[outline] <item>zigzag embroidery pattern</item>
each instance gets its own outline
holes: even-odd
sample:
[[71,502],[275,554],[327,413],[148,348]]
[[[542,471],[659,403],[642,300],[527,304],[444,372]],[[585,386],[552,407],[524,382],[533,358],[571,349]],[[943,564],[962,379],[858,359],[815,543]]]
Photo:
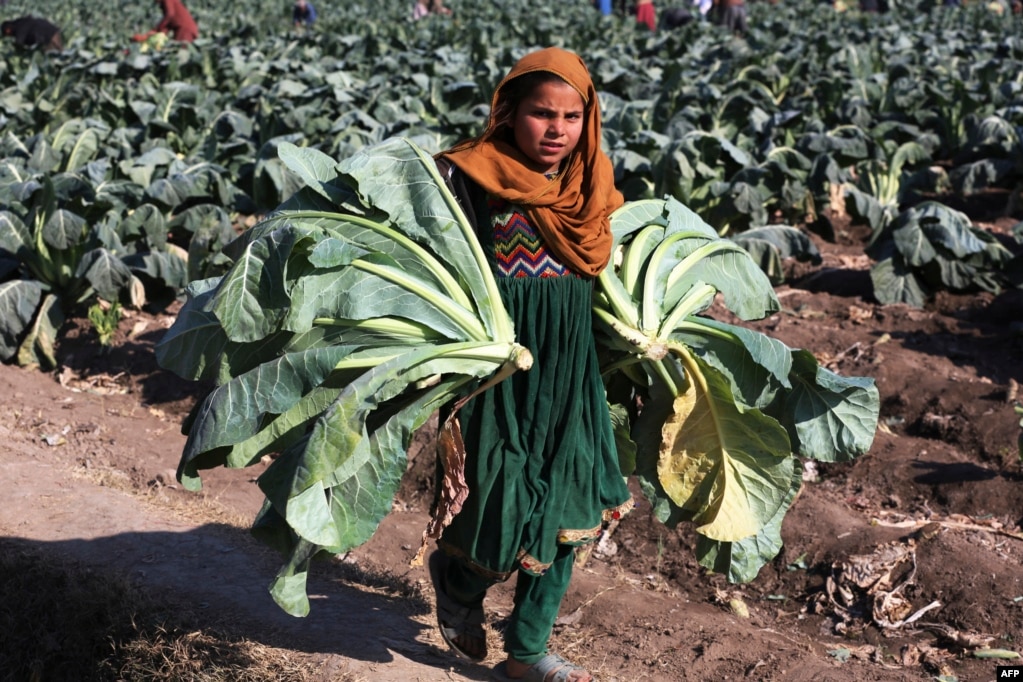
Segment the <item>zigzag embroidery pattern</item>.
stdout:
[[540,236],[521,213],[513,210],[507,214],[496,217],[494,229],[495,249],[498,269],[503,277],[558,277],[572,274],[570,270],[553,257],[545,247]]

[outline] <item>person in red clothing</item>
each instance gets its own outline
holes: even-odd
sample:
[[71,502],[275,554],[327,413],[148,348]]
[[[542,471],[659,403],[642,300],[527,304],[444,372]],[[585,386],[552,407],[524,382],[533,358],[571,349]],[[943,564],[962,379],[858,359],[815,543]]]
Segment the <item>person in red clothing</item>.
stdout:
[[172,39],[183,42],[193,42],[198,36],[198,30],[196,22],[180,0],[157,0],[163,11],[163,18],[154,29],[146,33],[134,35],[132,39],[137,42],[143,42],[156,33],[163,33],[170,32]]
[[652,31],[656,30],[657,25],[654,6],[652,0],[637,0],[635,11],[636,13],[636,19],[638,23],[644,24]]

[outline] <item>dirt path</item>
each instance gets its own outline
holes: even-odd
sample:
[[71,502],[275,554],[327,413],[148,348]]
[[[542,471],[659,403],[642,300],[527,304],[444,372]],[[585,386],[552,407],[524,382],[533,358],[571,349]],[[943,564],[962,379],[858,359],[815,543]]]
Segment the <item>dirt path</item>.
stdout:
[[[444,670],[446,659],[431,642],[427,602],[410,603],[373,591],[331,584],[314,572],[309,589],[315,605],[307,619],[289,617],[274,604],[265,588],[280,565],[275,555],[264,550],[243,530],[229,524],[196,522],[195,515],[175,512],[176,490],[154,488],[148,499],[122,489],[128,482],[118,470],[109,468],[108,452],[119,447],[139,454],[132,476],[149,481],[166,475],[185,441],[166,421],[118,396],[67,392],[51,379],[0,365],[0,393],[12,397],[20,409],[6,409],[0,419],[0,436],[5,450],[0,471],[0,488],[7,491],[0,509],[0,534],[32,547],[121,573],[150,592],[181,598],[219,615],[228,614],[236,635],[271,646],[322,656],[325,676],[345,668],[367,679],[391,682],[446,679],[459,680],[481,679]],[[251,472],[233,471],[211,476],[203,496],[210,510],[222,505],[240,514],[248,506],[254,514],[260,500],[252,493]]]
[[[346,671],[365,681],[392,682],[489,679],[489,667],[461,663],[445,652],[433,626],[432,604],[424,568],[406,568],[427,517],[416,509],[391,514],[372,541],[349,556],[349,563],[369,575],[390,570],[395,578],[424,589],[411,597],[336,577],[338,572],[318,566],[310,577],[311,613],[306,619],[289,617],[272,602],[266,587],[279,566],[278,557],[255,542],[243,527],[261,501],[250,470],[207,472],[203,493],[185,493],[169,478],[185,439],[159,409],[140,406],[133,395],[74,392],[60,386],[51,376],[0,365],[0,393],[11,408],[0,412],[0,439],[4,443],[0,472],[0,485],[9,495],[0,509],[0,534],[18,545],[75,559],[125,577],[149,593],[187,602],[227,625],[230,635],[307,655],[320,663],[324,681]],[[721,607],[693,602],[667,588],[662,577],[623,574],[593,560],[577,573],[556,638],[566,653],[587,661],[605,682],[712,679],[717,671],[734,667],[736,638],[745,633],[750,652],[771,652],[770,657],[791,666],[783,679],[811,679],[834,668],[823,646],[774,631],[763,621],[746,624]],[[509,588],[500,585],[488,600],[492,620],[502,618],[510,608]],[[695,647],[698,652],[687,668],[678,667]],[[902,676],[876,678],[866,672],[857,679],[916,679]],[[486,664],[493,665],[502,657],[496,650]]]

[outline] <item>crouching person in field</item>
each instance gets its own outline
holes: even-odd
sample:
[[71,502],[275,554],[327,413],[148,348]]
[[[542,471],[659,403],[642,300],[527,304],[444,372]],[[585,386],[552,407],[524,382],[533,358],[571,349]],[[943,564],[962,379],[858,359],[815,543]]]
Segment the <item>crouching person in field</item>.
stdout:
[[131,39],[136,42],[144,42],[157,33],[170,33],[174,40],[182,42],[193,42],[198,36],[198,27],[193,17],[180,0],[156,0],[163,12],[163,17],[154,29],[142,34],[135,34]]
[[40,48],[47,51],[58,51],[63,49],[60,30],[57,26],[46,20],[28,15],[13,20],[2,22],[0,29],[4,38],[13,38],[16,45],[28,48]]

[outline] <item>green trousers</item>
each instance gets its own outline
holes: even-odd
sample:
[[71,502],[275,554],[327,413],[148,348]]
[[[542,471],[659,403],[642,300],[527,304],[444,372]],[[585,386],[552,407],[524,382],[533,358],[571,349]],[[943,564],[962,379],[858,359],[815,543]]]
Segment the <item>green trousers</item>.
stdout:
[[[504,650],[511,658],[531,666],[547,654],[547,647],[561,604],[570,582],[575,555],[573,546],[559,545],[557,552],[557,557],[547,572],[541,576],[536,576],[520,570],[516,572],[516,585],[514,595],[514,607],[504,637]],[[445,579],[448,596],[463,604],[479,603],[495,581],[471,569],[464,561],[452,556]]]

